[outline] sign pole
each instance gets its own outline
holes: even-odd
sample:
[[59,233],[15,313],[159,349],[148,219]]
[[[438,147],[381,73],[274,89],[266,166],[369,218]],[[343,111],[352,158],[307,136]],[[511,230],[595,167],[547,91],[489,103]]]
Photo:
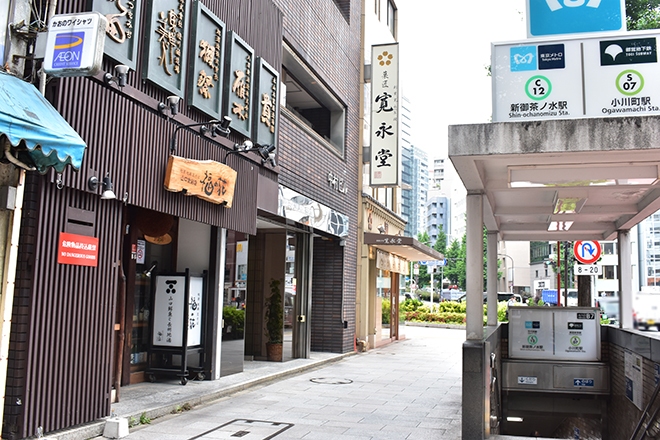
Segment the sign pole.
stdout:
[[433,312],[433,307],[434,301],[433,297],[434,293],[434,276],[435,266],[431,266],[427,266],[427,271],[429,267],[431,268],[430,274],[431,288],[430,301],[431,299],[431,306],[430,310],[432,314]]
[[560,243],[558,240],[557,245],[557,307],[561,306],[561,292],[560,294],[561,288],[561,263],[560,252],[561,250]]

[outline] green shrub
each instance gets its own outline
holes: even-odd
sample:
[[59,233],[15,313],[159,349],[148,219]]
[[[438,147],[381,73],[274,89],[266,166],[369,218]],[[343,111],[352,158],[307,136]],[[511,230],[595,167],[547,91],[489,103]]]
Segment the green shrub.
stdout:
[[442,323],[451,324],[457,324],[461,325],[465,324],[465,314],[448,312],[431,313],[426,310],[419,309],[416,311],[406,312],[406,321],[417,322]]
[[498,321],[501,322],[507,322],[508,318],[507,313],[508,307],[507,303],[503,301],[498,303],[497,310]]
[[382,324],[390,324],[391,304],[390,300],[388,299],[383,299],[382,302]]
[[466,313],[466,304],[461,302],[451,301],[445,301],[438,304],[438,308],[439,312],[454,313]]
[[[245,311],[234,307],[226,306],[223,309],[224,330],[226,336],[231,339],[239,339],[243,337],[243,335],[245,324]],[[226,331],[230,329],[231,327],[231,331]]]
[[[430,311],[428,306],[416,304],[422,302],[415,300],[406,300],[401,306],[400,311],[402,316],[405,316],[405,321],[419,322],[442,323],[464,325],[466,316],[466,302],[446,301],[434,305],[434,311]],[[507,322],[507,303],[503,301],[497,303],[497,314],[499,322]],[[483,314],[484,324],[487,324],[487,305],[485,303],[483,308],[484,316]]]
[[423,305],[422,301],[421,301],[417,299],[405,299],[400,305],[400,312],[414,311],[416,310]]

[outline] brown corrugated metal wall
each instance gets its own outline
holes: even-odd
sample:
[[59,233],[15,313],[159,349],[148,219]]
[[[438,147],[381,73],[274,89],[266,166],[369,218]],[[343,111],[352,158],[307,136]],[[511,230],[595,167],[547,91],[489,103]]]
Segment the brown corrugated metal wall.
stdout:
[[[64,426],[72,426],[107,415],[110,408],[110,383],[112,352],[108,344],[112,339],[121,237],[122,204],[117,201],[100,202],[99,197],[64,188],[59,190],[44,177],[30,176],[28,180],[20,244],[19,261],[20,270],[16,287],[12,328],[3,438],[22,438],[34,434],[38,426],[43,426],[45,433]],[[57,264],[58,233],[66,230],[66,218],[68,206],[95,213],[94,234],[99,240],[98,268]]]
[[[57,190],[56,175],[29,176],[22,224],[16,292],[14,304],[3,432],[3,438],[20,438],[35,435],[38,425],[48,432],[85,423],[109,415],[113,348],[113,331],[121,251],[123,198],[126,203],[225,228],[255,234],[258,174],[277,182],[277,174],[256,162],[233,154],[227,163],[238,171],[234,204],[229,210],[198,199],[164,191],[163,183],[170,141],[177,125],[206,121],[210,118],[185,106],[186,99],[181,99],[180,114],[170,120],[156,112],[158,103],[165,100],[167,93],[141,80],[141,63],[139,59],[136,71],[129,73],[127,86],[122,90],[103,84],[102,73],[93,78],[50,79],[47,96],[87,143],[88,147],[80,172],[65,171],[62,176],[63,188]],[[277,68],[281,65],[282,13],[270,0],[234,1],[209,1],[201,2],[207,6],[271,65]],[[68,207],[94,212],[94,236],[99,238],[99,266],[95,268],[57,264],[57,235],[65,230]],[[195,159],[223,160],[229,147],[243,139],[232,136],[229,140],[203,137],[194,129],[181,129],[177,136],[177,155]],[[87,189],[87,180],[94,175],[100,178],[110,173],[119,200],[104,201]],[[58,13],[82,12],[85,2],[74,0],[59,0]],[[104,71],[113,72],[114,62],[106,58]],[[147,2],[135,2],[144,8]]]
[[[95,78],[68,78],[51,81],[49,93],[56,107],[89,145],[80,174],[64,173],[64,185],[87,191],[86,181],[93,175],[100,177],[110,172],[119,199],[128,194],[127,203],[205,223],[255,235],[257,176],[259,172],[277,182],[277,174],[266,168],[260,168],[260,161],[249,162],[238,156],[229,157],[228,164],[238,171],[236,189],[242,196],[236,197],[230,210],[216,206],[195,198],[185,198],[162,190],[170,142],[176,127],[182,124],[203,122],[210,119],[196,110],[185,106],[186,99],[181,100],[179,115],[170,120],[157,112],[157,105],[170,94],[141,79],[142,63],[139,59],[135,71],[129,72],[127,85],[123,91],[102,84],[103,72]],[[270,0],[236,1],[202,1],[226,24],[228,30],[234,30],[254,49],[256,54],[278,69],[281,64],[282,13]],[[176,155],[193,159],[222,161],[227,150],[236,142],[243,142],[241,137],[233,136],[228,140],[201,136],[196,128],[178,130]],[[82,2],[69,0],[58,2],[58,13],[80,12]],[[105,71],[113,73],[114,61],[105,59]]]

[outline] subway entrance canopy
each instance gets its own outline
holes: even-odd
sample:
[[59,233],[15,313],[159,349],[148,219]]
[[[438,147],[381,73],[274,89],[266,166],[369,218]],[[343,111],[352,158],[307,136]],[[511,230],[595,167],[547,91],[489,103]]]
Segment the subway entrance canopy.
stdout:
[[17,158],[25,167],[32,167],[42,174],[48,171],[49,166],[53,168],[58,172],[62,172],[67,164],[71,165],[74,170],[79,170],[83,160],[86,144],[68,123],[34,86],[14,76],[4,73],[0,73],[0,138],[4,138],[15,149],[11,150],[6,143],[2,145],[5,157],[8,153],[13,157]]
[[626,117],[455,125],[449,127],[449,155],[468,193],[483,195],[483,223],[489,231],[498,231],[502,241],[614,240],[618,231],[630,229],[660,208],[660,118],[656,116]]

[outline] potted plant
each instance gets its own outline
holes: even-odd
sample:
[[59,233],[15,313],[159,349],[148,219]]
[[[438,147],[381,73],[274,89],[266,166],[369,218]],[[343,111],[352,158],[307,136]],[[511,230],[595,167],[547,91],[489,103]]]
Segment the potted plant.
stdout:
[[284,324],[283,319],[283,301],[280,287],[281,281],[272,279],[270,283],[270,288],[271,294],[266,303],[266,329],[267,341],[266,345],[267,349],[267,359],[270,361],[282,361],[283,328]]

